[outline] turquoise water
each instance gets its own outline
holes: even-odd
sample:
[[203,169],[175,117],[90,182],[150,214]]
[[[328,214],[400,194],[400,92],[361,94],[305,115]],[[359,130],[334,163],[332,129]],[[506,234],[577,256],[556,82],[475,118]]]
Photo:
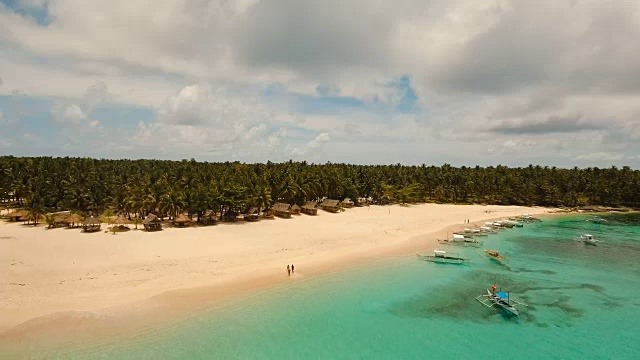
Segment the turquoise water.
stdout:
[[[625,359],[640,358],[640,215],[607,215],[608,224],[596,224],[585,221],[588,216],[570,216],[546,220],[517,229],[506,230],[485,240],[485,247],[500,250],[507,260],[504,266],[479,256],[483,249],[447,247],[472,259],[469,265],[434,264],[421,261],[412,256],[374,260],[366,266],[341,270],[336,273],[310,279],[299,279],[184,320],[168,329],[154,328],[143,334],[119,337],[101,342],[33,354],[37,356],[86,359],[369,359],[481,358],[492,357],[515,359]],[[522,308],[520,317],[507,317],[497,309],[484,307],[474,299],[494,283],[528,305]],[[574,240],[583,233],[589,233],[603,241],[597,246],[589,246]],[[298,264],[297,269],[303,273],[304,264]]]

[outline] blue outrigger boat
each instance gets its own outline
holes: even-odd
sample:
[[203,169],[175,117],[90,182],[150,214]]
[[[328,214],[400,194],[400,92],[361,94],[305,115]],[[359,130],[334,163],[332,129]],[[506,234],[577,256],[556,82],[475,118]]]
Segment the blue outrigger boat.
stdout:
[[514,305],[521,305],[526,306],[526,304],[510,298],[509,293],[487,289],[487,294],[479,296],[475,299],[485,306],[491,308],[489,307],[497,306],[507,313],[511,315],[518,316],[520,311]]

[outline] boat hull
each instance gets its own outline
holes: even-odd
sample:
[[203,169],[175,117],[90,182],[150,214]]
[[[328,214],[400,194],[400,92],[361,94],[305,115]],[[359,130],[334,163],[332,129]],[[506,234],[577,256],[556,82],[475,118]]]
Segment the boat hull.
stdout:
[[505,313],[516,316],[519,316],[519,312],[514,306],[510,305],[507,301],[496,295],[495,295],[488,290],[487,290],[489,298],[490,298],[492,302],[504,311]]
[[431,262],[437,263],[458,264],[464,264],[467,260],[463,258],[451,257],[443,257],[428,255],[416,254],[419,259]]

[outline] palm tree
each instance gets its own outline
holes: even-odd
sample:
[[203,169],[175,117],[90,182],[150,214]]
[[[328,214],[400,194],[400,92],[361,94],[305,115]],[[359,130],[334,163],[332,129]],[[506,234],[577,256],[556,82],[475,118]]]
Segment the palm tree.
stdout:
[[176,218],[178,213],[184,209],[185,205],[182,193],[178,191],[172,191],[167,194],[162,195],[158,204],[159,208],[162,213],[167,214],[172,218]]

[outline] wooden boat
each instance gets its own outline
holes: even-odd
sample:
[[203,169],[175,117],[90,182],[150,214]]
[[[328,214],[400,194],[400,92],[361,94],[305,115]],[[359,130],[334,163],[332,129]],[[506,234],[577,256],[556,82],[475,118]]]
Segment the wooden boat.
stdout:
[[487,294],[476,297],[476,300],[487,307],[497,306],[501,309],[506,313],[510,315],[519,316],[519,311],[514,305],[521,305],[526,306],[526,304],[516,300],[510,298],[509,294],[501,291],[495,291],[495,284],[492,290],[487,289]]
[[499,262],[500,263],[502,263],[504,259],[504,257],[496,250],[490,250],[484,249],[485,253],[489,256],[489,258]]
[[434,255],[428,255],[416,254],[418,258],[427,261],[439,263],[462,264],[471,260],[469,259],[460,257],[457,253],[452,253],[449,255],[444,250],[434,250]]

